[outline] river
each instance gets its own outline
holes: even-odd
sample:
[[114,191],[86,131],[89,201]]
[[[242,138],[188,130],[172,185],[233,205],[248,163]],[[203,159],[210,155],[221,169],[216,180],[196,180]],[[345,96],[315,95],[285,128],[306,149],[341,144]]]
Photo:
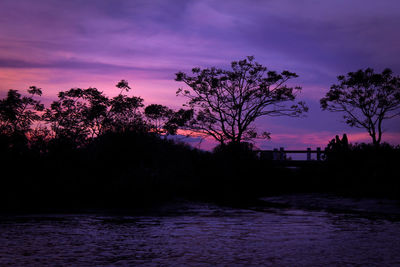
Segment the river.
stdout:
[[204,203],[175,202],[153,211],[141,214],[100,212],[92,212],[76,214],[50,214],[0,215],[0,266],[203,266],[400,266],[400,210],[397,202],[376,200],[359,200],[320,196],[285,196],[264,198],[268,205],[244,208],[233,208]]

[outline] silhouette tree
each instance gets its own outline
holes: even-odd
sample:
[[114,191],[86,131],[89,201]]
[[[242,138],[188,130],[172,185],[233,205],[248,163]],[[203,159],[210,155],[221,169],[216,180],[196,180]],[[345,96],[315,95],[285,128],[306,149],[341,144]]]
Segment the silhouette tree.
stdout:
[[95,88],[82,89],[80,88],[73,88],[67,91],[61,92],[58,95],[58,100],[53,102],[50,107],[46,111],[43,117],[46,121],[50,123],[51,128],[54,132],[56,138],[66,138],[78,144],[84,143],[88,136],[92,135],[99,129],[101,124],[100,119],[103,119],[109,102],[107,98]]
[[364,71],[359,69],[357,72],[350,72],[345,76],[337,76],[339,84],[334,84],[326,94],[320,101],[322,110],[328,110],[334,112],[340,112],[344,113],[343,117],[346,123],[352,127],[365,128],[372,139],[373,144],[379,145],[382,139],[383,128],[382,123],[385,119],[389,119],[399,115],[400,101],[400,78],[393,75],[391,69],[386,69],[381,73],[374,73],[374,69],[368,68]]
[[40,127],[36,127],[30,131],[29,130],[28,146],[31,151],[36,155],[42,155],[48,152],[49,144],[51,143],[53,136],[51,131],[48,127],[42,126],[38,126]]
[[169,134],[177,134],[177,130],[180,128],[185,128],[185,125],[192,119],[194,114],[192,109],[184,110],[186,109],[180,109],[180,110],[172,112],[169,117],[167,122],[166,122],[164,126],[166,130]]
[[144,106],[142,98],[134,96],[130,97],[122,93],[125,92],[129,92],[131,88],[126,80],[122,80],[115,86],[120,89],[120,93],[115,97],[110,100],[110,105],[109,109],[106,114],[105,126],[105,130],[121,131],[128,130],[141,131],[146,130],[146,126],[143,120],[142,113],[138,110]]
[[171,116],[173,112],[174,111],[165,106],[157,104],[150,104],[152,105],[147,106],[144,111],[146,117],[149,121],[149,123],[151,126],[151,130],[157,134],[161,134],[166,133],[165,125]]
[[171,134],[173,135],[177,133],[178,128],[184,126],[186,122],[192,118],[193,114],[192,110],[187,110],[181,109],[177,112],[165,106],[157,104],[151,104],[145,108],[145,115],[149,121],[150,126],[152,131],[158,134]]
[[178,89],[177,95],[182,95],[188,99],[187,105],[193,109],[195,113],[194,118],[187,123],[188,128],[202,134],[212,137],[222,144],[226,142],[238,143],[260,137],[269,138],[269,133],[258,133],[253,121],[262,116],[298,116],[309,109],[302,102],[292,105],[286,105],[287,102],[291,102],[295,100],[297,92],[302,89],[298,87],[287,87],[286,82],[291,79],[298,77],[295,73],[284,71],[279,74],[274,71],[267,71],[267,68],[254,61],[254,57],[249,57],[240,61],[232,61],[230,70],[225,70],[213,67],[204,69],[192,68],[193,77],[179,71],[176,75],[176,81],[184,82],[191,90]]
[[36,112],[44,110],[44,106],[40,102],[39,100],[35,100],[33,96],[41,96],[42,94],[41,89],[34,86],[32,86],[26,91],[31,95],[27,96],[23,96],[16,90],[9,90],[5,99],[0,100],[0,133],[8,135],[19,134],[25,135],[29,131],[31,126],[33,122],[39,120],[41,116]]
[[120,131],[137,127],[143,127],[143,121],[140,113],[138,109],[143,106],[143,99],[135,96],[129,97],[122,93],[127,92],[131,89],[126,80],[122,80],[115,86],[121,90],[118,95],[110,99],[101,92],[95,88],[82,89],[80,88],[73,88],[67,91],[58,93],[58,100],[52,103],[43,116],[46,121],[50,123],[56,137],[61,137],[69,139],[76,143],[82,143],[89,137],[94,138],[107,131]]

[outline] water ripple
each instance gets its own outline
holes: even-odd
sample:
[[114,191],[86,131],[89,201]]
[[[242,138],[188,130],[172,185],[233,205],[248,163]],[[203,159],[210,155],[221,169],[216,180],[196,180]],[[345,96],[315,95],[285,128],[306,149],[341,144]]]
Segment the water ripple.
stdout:
[[294,208],[282,209],[267,208],[263,211],[225,208],[202,204],[186,204],[182,207],[176,206],[173,214],[137,216],[123,215],[106,215],[102,214],[5,216],[0,217],[0,266],[53,266],[57,265],[92,266],[131,266],[135,265],[156,266],[294,266],[400,266],[400,222],[387,220],[373,220],[360,216],[322,211],[298,209]]

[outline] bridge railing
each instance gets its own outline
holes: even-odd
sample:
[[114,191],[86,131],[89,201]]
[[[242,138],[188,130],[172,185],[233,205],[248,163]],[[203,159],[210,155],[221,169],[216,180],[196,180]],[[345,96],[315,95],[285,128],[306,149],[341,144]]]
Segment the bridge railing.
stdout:
[[308,161],[312,160],[311,154],[316,154],[316,158],[317,162],[322,160],[322,154],[326,154],[324,153],[326,152],[319,147],[318,146],[316,150],[312,150],[311,148],[307,148],[307,150],[286,150],[282,147],[278,150],[279,149],[267,150],[257,150],[258,154],[261,159],[274,160],[281,160],[279,161],[287,160],[287,154],[306,154],[306,160]]

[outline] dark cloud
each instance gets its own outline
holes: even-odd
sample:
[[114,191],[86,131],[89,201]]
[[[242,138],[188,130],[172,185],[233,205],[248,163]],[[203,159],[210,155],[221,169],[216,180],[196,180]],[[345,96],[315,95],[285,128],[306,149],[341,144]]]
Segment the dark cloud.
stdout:
[[90,70],[114,71],[115,72],[123,70],[130,70],[146,72],[169,72],[173,71],[172,69],[160,68],[144,68],[132,66],[127,66],[111,64],[89,61],[72,60],[56,61],[47,62],[43,63],[37,62],[31,62],[22,60],[14,59],[0,58],[0,68],[38,68],[55,69]]

